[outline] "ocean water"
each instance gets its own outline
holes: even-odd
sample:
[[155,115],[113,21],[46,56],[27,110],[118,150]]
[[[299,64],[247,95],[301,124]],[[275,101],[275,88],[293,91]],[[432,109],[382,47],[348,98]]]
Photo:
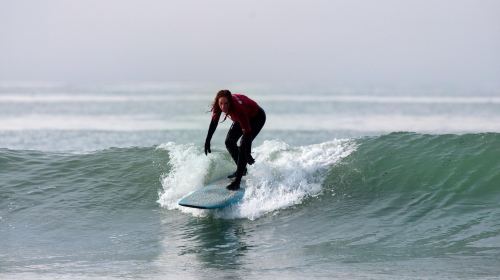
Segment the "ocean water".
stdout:
[[222,143],[231,121],[221,123],[212,141],[213,153],[205,157],[202,146],[210,117],[208,110],[217,87],[187,84],[154,84],[83,87],[54,84],[5,84],[0,85],[0,279],[375,279],[500,279],[500,96],[494,92],[464,92],[428,90],[361,90],[252,85],[232,85],[233,91],[246,93],[260,103],[267,112],[268,122],[254,143],[253,154],[256,160],[245,179],[247,190],[242,202],[227,209],[212,211],[179,207],[176,202],[189,193],[234,171],[235,167]]

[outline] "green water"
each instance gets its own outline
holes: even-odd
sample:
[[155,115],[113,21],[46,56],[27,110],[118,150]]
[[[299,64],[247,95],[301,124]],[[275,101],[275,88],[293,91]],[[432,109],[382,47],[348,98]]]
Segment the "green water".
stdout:
[[[201,147],[172,145],[167,149],[158,147],[109,149],[84,154],[1,149],[0,154],[1,209],[0,246],[2,278],[119,278],[123,277],[157,279],[186,278],[220,278],[267,279],[286,276],[295,279],[315,277],[366,279],[445,279],[496,278],[500,272],[500,208],[498,204],[500,197],[500,135],[493,133],[454,135],[429,135],[410,133],[393,133],[386,135],[320,145],[286,146],[276,147],[277,143],[263,143],[256,150],[256,158],[268,158],[269,173],[261,173],[259,165],[251,170],[246,180],[265,182],[269,192],[262,195],[263,187],[250,183],[249,197],[239,207],[219,212],[186,212],[163,205],[159,199],[168,189],[166,178],[173,173],[178,174],[190,158],[204,157]],[[298,174],[307,178],[297,179],[295,187],[282,174],[297,175],[282,158],[330,151],[348,151],[332,164],[321,165],[317,155],[310,157],[313,161],[311,172]],[[231,162],[222,151],[215,162]],[[278,196],[296,200],[284,207]],[[183,157],[172,160],[173,155],[184,151]],[[250,206],[256,208],[254,212],[244,212]],[[255,176],[268,176],[261,181]],[[180,177],[178,182],[191,179]],[[304,191],[302,197],[295,194]]]

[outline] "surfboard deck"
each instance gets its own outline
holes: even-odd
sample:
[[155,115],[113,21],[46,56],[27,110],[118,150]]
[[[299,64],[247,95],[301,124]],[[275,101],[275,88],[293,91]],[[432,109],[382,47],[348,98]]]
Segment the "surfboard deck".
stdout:
[[226,187],[231,181],[228,179],[223,179],[210,184],[209,184],[181,199],[178,203],[179,205],[187,207],[203,209],[214,209],[223,208],[231,205],[238,202],[243,198],[245,190],[243,181],[241,184],[239,190],[233,191],[227,190]]

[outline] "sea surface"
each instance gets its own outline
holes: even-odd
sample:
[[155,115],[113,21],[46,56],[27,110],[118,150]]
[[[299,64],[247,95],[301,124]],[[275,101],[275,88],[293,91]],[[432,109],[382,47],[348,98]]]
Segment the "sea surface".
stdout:
[[209,107],[219,86],[197,84],[133,84],[86,86],[40,83],[0,83],[0,279],[500,279],[500,92],[423,89],[362,89],[258,85],[227,85],[234,92],[245,93],[259,103],[267,112],[267,124],[253,144],[254,163],[245,178],[246,194],[239,204],[220,210],[200,210],[181,207],[177,203],[182,197],[234,171],[235,167],[223,144],[231,121],[220,123],[212,142],[212,153],[205,157],[203,145],[210,118]]

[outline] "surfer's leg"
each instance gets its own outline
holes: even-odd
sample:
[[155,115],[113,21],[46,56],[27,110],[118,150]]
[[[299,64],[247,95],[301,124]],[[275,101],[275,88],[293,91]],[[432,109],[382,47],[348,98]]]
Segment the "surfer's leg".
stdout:
[[237,169],[234,175],[234,179],[226,188],[230,190],[238,190],[240,187],[241,180],[244,173],[246,173],[246,168],[247,160],[245,156],[243,154],[243,145],[245,141],[245,135],[244,137],[243,135],[244,139],[242,139],[242,146],[240,150],[239,157],[239,159],[237,163]]
[[252,118],[250,122],[252,134],[251,140],[248,144],[248,147],[245,148],[248,149],[247,160],[248,164],[252,165],[255,161],[252,156],[251,153],[251,146],[253,141],[259,133],[264,125],[266,121],[266,115],[263,109],[261,107],[256,117]]
[[[251,155],[251,145],[253,140],[259,133],[264,125],[266,120],[266,116],[264,111],[260,108],[258,115],[254,118],[250,120],[251,129],[252,129],[251,135],[247,136],[243,136],[238,154],[239,154],[237,162],[237,170],[235,174],[235,178],[226,188],[230,190],[235,190],[239,189],[242,176],[246,173],[246,167],[247,163],[253,164],[255,161]],[[239,133],[238,139],[241,135]],[[228,136],[229,138],[229,131]]]
[[238,159],[239,151],[237,144],[238,139],[242,136],[242,130],[238,122],[233,122],[227,134],[225,142],[226,147],[231,156],[236,164],[238,163]]
[[241,142],[238,158],[236,174],[236,178],[242,179],[240,178],[246,173],[246,169],[247,161],[248,161],[247,157],[249,154],[248,150],[251,144],[251,135],[243,135]]
[[238,190],[240,187],[241,182],[241,178],[239,179],[235,178],[237,179],[234,180],[228,185],[225,187],[229,190]]
[[247,135],[243,135],[239,152],[237,165],[237,169],[234,175],[234,179],[227,187],[227,189],[231,190],[235,190],[239,189],[242,176],[246,173],[246,169],[247,161],[248,150],[247,150],[250,145],[251,141],[251,136],[252,135],[248,134]]
[[260,108],[259,112],[258,113],[255,117],[251,119],[250,123],[252,132],[252,142],[255,138],[259,133],[263,127],[266,121],[266,115],[263,109]]

